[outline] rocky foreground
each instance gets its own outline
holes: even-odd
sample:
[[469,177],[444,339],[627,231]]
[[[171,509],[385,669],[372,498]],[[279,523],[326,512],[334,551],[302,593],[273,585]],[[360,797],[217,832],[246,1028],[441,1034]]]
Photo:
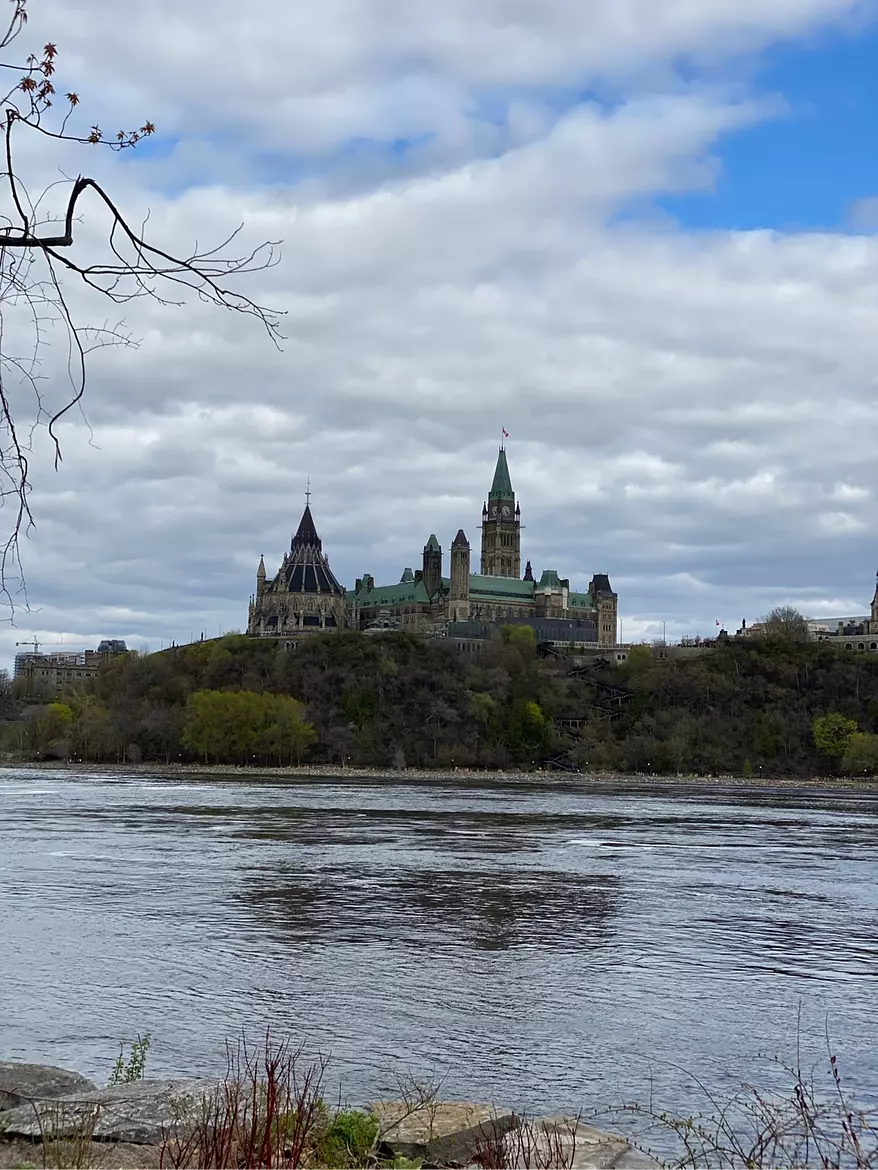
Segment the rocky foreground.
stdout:
[[[193,1150],[210,1148],[225,1153],[219,1140],[204,1143],[204,1126],[217,1123],[216,1101],[228,1099],[228,1081],[144,1079],[101,1089],[77,1073],[49,1066],[0,1061],[0,1168],[44,1166],[89,1168],[182,1167],[191,1170],[205,1162],[193,1159]],[[479,1104],[430,1101],[374,1101],[354,1113],[368,1123],[371,1143],[364,1165],[396,1167],[564,1167],[576,1170],[613,1167],[622,1170],[647,1170],[658,1165],[623,1138],[565,1116],[523,1120],[514,1110]],[[237,1165],[308,1165],[307,1152],[298,1160],[296,1148],[275,1147],[270,1161],[237,1160]],[[201,1145],[192,1145],[191,1134],[199,1132]],[[355,1164],[339,1155],[338,1166]],[[206,1164],[236,1164],[211,1160]]]

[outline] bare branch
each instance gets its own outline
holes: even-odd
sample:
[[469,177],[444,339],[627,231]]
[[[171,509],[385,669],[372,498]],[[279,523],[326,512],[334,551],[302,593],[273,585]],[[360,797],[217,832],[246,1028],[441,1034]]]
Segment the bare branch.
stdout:
[[[0,217],[0,508],[10,507],[6,537],[0,531],[0,593],[14,614],[13,593],[26,597],[18,542],[35,524],[29,505],[32,443],[36,429],[45,425],[53,445],[56,469],[62,459],[57,424],[75,407],[81,408],[87,385],[87,354],[106,345],[135,344],[121,324],[93,329],[76,322],[65,291],[65,279],[71,275],[118,306],[146,296],[165,307],[179,306],[191,292],[205,303],[256,318],[276,346],[282,340],[279,328],[282,313],[257,302],[235,286],[237,278],[268,270],[279,262],[278,241],[268,241],[238,255],[233,248],[240,226],[214,247],[203,248],[196,242],[189,255],[178,255],[147,240],[148,213],[135,229],[104,185],[87,175],[52,182],[33,200],[15,167],[15,136],[19,126],[36,132],[49,143],[65,142],[126,151],[156,132],[152,121],[107,138],[97,124],[80,133],[70,127],[81,101],[77,92],[56,93],[57,46],[50,42],[20,61],[0,61],[12,84],[0,102],[4,151],[0,183],[5,182],[10,200],[10,215]],[[70,395],[63,405],[48,410],[40,387],[41,352],[49,342],[48,327],[59,323],[66,329]],[[88,192],[104,215],[109,215],[106,256],[81,258],[76,251],[77,224]],[[33,332],[33,347],[24,357],[8,351],[5,314],[15,310]],[[0,52],[10,46],[26,27],[28,0],[9,0],[13,11],[0,37]],[[63,214],[49,216],[41,210],[49,192],[69,183]],[[16,385],[32,395],[36,411],[26,426],[17,415]]]

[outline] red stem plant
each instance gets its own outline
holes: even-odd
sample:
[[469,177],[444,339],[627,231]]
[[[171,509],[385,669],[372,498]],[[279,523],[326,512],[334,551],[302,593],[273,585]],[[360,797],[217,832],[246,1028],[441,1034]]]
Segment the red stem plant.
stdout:
[[227,1067],[225,1077],[215,1089],[203,1097],[193,1119],[182,1107],[179,1121],[166,1136],[161,1148],[160,1166],[181,1170],[198,1167],[219,1170],[256,1167],[292,1170],[305,1164],[324,1114],[322,1092],[326,1060],[303,1064],[303,1051],[286,1042],[274,1043],[268,1030],[258,1051],[251,1051],[243,1035],[233,1047],[227,1044]]

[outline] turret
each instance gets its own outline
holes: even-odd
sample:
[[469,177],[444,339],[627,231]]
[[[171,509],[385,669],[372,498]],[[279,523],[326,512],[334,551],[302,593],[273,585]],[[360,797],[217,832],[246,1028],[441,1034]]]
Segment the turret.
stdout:
[[589,587],[589,592],[592,597],[596,613],[597,641],[599,645],[603,647],[616,645],[618,613],[618,596],[612,588],[608,576],[604,574],[594,574]]
[[451,552],[449,615],[452,621],[463,621],[468,620],[470,613],[469,589],[470,585],[470,544],[461,528],[452,543]]
[[257,596],[261,596],[265,588],[266,576],[266,572],[263,555],[261,555],[256,575],[257,585]]
[[442,584],[442,553],[441,548],[435,535],[432,533],[423,551],[423,581],[428,597],[432,599],[440,592]]

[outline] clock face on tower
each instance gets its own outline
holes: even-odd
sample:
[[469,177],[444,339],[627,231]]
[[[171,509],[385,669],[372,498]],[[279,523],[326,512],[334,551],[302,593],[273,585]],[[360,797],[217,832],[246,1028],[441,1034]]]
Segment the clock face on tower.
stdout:
[[497,503],[491,505],[491,515],[496,517],[499,513],[499,509]]
[[511,513],[510,505],[503,505],[502,509],[502,513],[504,517],[508,517]]

